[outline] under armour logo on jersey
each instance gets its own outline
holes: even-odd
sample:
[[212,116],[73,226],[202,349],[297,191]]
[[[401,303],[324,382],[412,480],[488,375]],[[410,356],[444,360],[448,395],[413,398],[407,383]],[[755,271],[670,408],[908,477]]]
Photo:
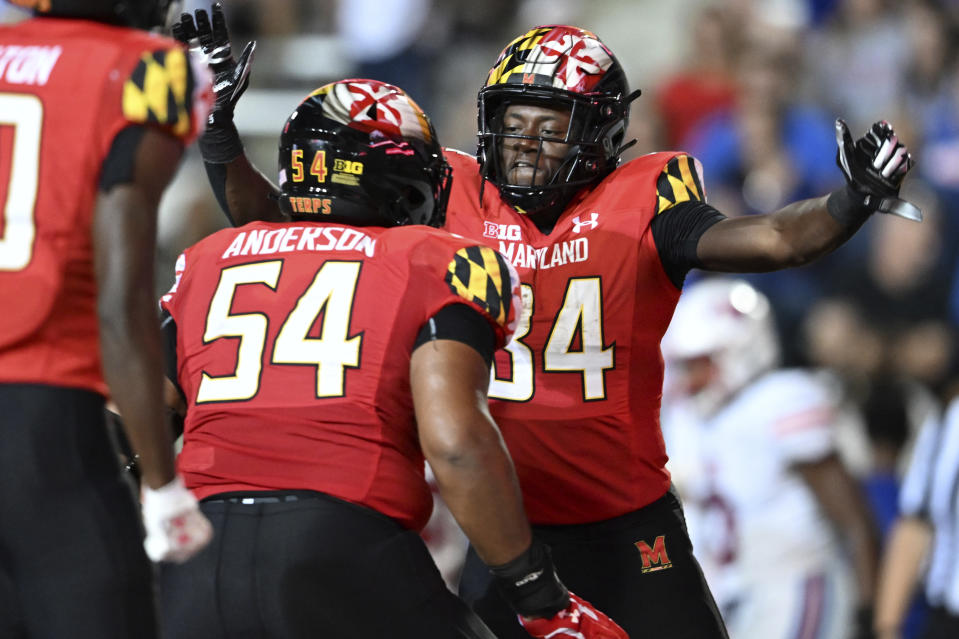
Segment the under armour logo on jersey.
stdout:
[[590,214],[590,219],[585,221],[581,221],[579,216],[574,217],[572,220],[574,233],[580,233],[583,227],[588,227],[589,229],[593,229],[597,227],[599,214],[595,212]]

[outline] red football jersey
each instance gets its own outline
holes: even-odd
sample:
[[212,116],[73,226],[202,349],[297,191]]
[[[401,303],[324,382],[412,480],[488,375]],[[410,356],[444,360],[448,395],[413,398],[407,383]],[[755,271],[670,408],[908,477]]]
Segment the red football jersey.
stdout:
[[132,124],[160,127],[188,143],[197,133],[197,126],[204,124],[209,104],[209,80],[199,65],[194,73],[186,50],[175,41],[139,31],[82,20],[36,18],[14,25],[0,25],[0,300],[0,383],[35,383],[88,389],[107,394],[101,373],[91,228],[101,167],[119,130]]
[[567,206],[550,235],[541,234],[529,218],[503,203],[495,186],[487,184],[480,204],[481,177],[474,157],[447,151],[454,177],[446,228],[454,233],[482,240],[509,259],[520,275],[525,309],[512,342],[497,354],[490,391],[491,411],[501,429],[515,464],[531,521],[538,524],[570,524],[602,520],[633,511],[661,497],[669,487],[666,452],[658,422],[664,367],[659,346],[680,294],[664,272],[650,229],[651,220],[678,202],[703,198],[699,165],[687,155],[672,153],[649,154],[617,168],[602,183]]
[[510,337],[520,301],[518,277],[497,252],[430,227],[357,228],[321,223],[255,223],[218,232],[187,250],[178,261],[177,282],[161,302],[176,322],[178,380],[188,402],[184,446],[176,463],[186,482],[199,498],[226,491],[312,489],[371,507],[418,531],[425,523],[433,506],[416,432],[409,381],[409,361],[417,333],[430,317],[447,305],[465,302],[484,314],[495,329],[499,347]]

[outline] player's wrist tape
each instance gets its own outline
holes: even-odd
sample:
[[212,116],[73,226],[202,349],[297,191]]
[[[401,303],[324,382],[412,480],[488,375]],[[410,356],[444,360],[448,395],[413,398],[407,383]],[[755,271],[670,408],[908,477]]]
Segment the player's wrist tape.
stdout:
[[860,194],[848,184],[842,188],[832,192],[827,198],[827,210],[832,217],[843,226],[847,228],[857,228],[862,225],[869,216],[873,213],[874,209],[866,204],[870,197]]
[[497,586],[501,594],[517,614],[527,617],[538,617],[549,618],[568,607],[570,598],[569,593],[556,574],[549,548],[544,544],[534,539],[530,547],[514,560],[502,565],[488,567],[496,579]]
[[213,164],[226,164],[243,154],[243,145],[234,123],[231,122],[208,127],[200,137],[197,143],[204,161]]

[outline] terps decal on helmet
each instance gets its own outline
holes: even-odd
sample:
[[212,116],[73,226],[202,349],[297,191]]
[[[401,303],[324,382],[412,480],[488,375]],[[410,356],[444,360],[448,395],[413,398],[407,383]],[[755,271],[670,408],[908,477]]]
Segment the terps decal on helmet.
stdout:
[[505,83],[546,84],[558,89],[579,93],[589,93],[593,90],[614,62],[612,54],[593,33],[576,27],[560,26],[536,27],[513,41],[501,54],[488,76],[486,86]]
[[407,94],[397,87],[373,80],[351,79],[325,85],[308,95],[287,120],[280,139],[279,168],[280,204],[295,217],[362,225],[391,226],[405,224],[443,225],[451,171],[444,158],[429,118]]

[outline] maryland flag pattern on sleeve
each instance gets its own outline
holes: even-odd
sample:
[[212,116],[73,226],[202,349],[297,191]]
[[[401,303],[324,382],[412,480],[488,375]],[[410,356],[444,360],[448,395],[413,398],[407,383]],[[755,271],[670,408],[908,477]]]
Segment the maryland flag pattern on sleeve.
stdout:
[[177,136],[186,136],[191,130],[191,113],[194,88],[186,52],[178,48],[172,48],[144,52],[130,77],[124,84],[122,99],[123,114],[130,122],[156,125],[168,129]]
[[472,246],[458,250],[449,264],[445,280],[454,293],[482,309],[500,326],[507,327],[511,316],[510,309],[513,290],[513,281],[509,267],[503,258],[494,250],[488,247]]
[[705,201],[705,194],[702,184],[702,169],[700,163],[689,155],[681,154],[669,160],[657,180],[657,215],[681,202],[692,200],[699,201]]

